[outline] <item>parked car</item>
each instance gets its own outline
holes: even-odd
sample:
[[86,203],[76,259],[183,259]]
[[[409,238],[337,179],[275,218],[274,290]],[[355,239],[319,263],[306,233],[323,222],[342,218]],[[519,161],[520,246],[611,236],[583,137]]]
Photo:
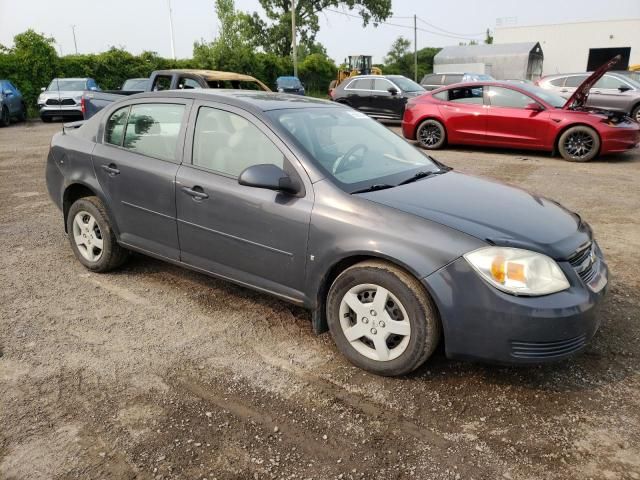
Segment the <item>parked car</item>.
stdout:
[[346,79],[335,88],[332,93],[332,100],[350,106],[373,117],[386,120],[401,120],[407,100],[425,92],[421,86],[406,77],[399,75],[373,75],[369,76],[357,76]]
[[339,349],[355,365],[384,376],[409,373],[427,360],[443,337],[446,354],[452,358],[471,358],[510,363],[536,363],[560,359],[582,350],[599,327],[595,308],[605,294],[608,269],[588,223],[557,203],[516,188],[452,171],[367,116],[334,102],[259,92],[187,90],[142,94],[114,103],[79,128],[54,135],[46,165],[46,181],[52,201],[61,209],[71,248],[79,262],[93,272],[105,272],[120,266],[132,250],[243,285],[310,309],[315,332],[330,331]]
[[585,80],[568,101],[553,92],[528,84],[518,84],[511,82],[479,82],[459,84],[436,90],[411,101],[407,105],[402,125],[405,138],[415,140],[424,148],[435,149],[443,147],[446,143],[529,149],[553,152],[558,151],[565,160],[582,162],[591,160],[598,155],[624,151],[635,148],[640,141],[640,125],[625,115],[618,112],[598,110],[586,106],[586,101],[589,96],[589,85],[597,82],[606,70],[607,65]]
[[122,84],[121,90],[125,91],[129,91],[141,93],[142,92],[149,91],[150,83],[151,83],[149,78],[131,78],[133,79],[128,79]]
[[[590,107],[601,108],[626,113],[640,123],[640,85],[629,76],[618,73],[608,72],[597,81],[590,89],[586,105]],[[592,74],[590,73],[549,75],[539,80],[538,85],[544,89],[552,91],[565,98],[569,98],[584,81]]]
[[640,83],[640,71],[620,70],[619,71],[615,71],[611,72],[613,73],[631,78],[634,82],[639,83]]
[[283,93],[288,93],[300,95],[305,95],[305,89],[303,85],[297,77],[293,76],[281,76],[276,79],[276,91]]
[[45,122],[50,122],[53,118],[58,117],[66,118],[73,117],[82,117],[82,96],[84,91],[97,92],[101,90],[93,78],[54,78],[48,87],[41,89],[42,91],[37,100],[37,104],[40,112],[41,119]]
[[485,74],[469,73],[452,72],[450,73],[434,73],[425,75],[422,79],[420,83],[425,90],[430,91],[445,86],[457,83],[479,81],[491,81],[495,79],[489,75]]
[[[271,91],[265,84],[252,76],[230,72],[205,70],[175,69],[173,70],[160,70],[152,72],[143,91],[161,91],[175,89],[187,90],[192,89],[210,88],[225,89],[238,89],[260,91]],[[90,91],[83,93],[81,103],[83,116],[85,120],[89,119],[104,107],[123,98],[125,96],[141,92],[122,89],[99,92]]]
[[24,121],[26,118],[27,110],[21,93],[15,85],[8,80],[0,80],[0,127],[4,127],[9,126],[12,118],[18,121]]

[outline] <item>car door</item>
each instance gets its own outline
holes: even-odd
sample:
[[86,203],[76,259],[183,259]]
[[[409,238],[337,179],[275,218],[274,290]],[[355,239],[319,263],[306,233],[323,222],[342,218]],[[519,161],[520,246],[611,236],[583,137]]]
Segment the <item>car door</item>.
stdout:
[[[401,118],[404,111],[404,105],[407,100],[403,96],[400,88],[385,78],[374,78],[370,101],[369,113],[373,115],[389,118]],[[397,92],[393,94],[388,90],[392,88]]]
[[[572,75],[553,80],[549,83],[554,86],[554,91],[564,98],[569,99],[573,94],[579,85],[580,85],[587,79],[589,75],[585,74],[579,74],[575,75]],[[560,84],[560,80],[564,80],[561,86]]]
[[637,94],[634,88],[627,82],[612,75],[605,75],[591,88],[587,102],[588,106],[630,113],[634,101],[634,96]]
[[17,115],[21,110],[21,99],[17,91],[13,85],[9,81],[0,82],[0,88],[4,97],[4,104],[6,105],[10,115]]
[[480,85],[475,86],[454,87],[438,93],[436,98],[445,100],[438,108],[445,121],[445,126],[448,138],[453,143],[473,144],[485,142],[486,122],[486,110],[484,106],[484,86]]
[[371,112],[371,100],[373,85],[373,79],[369,78],[364,78],[362,79],[353,79],[344,89],[346,99],[351,106],[366,113]]
[[[301,288],[304,278],[308,234],[313,203],[313,190],[306,174],[286,147],[263,123],[242,109],[210,103],[198,103],[196,107],[197,115],[189,130],[185,152],[186,158],[179,170],[176,181],[176,198],[178,229],[182,261],[203,270],[297,300],[302,298]],[[240,173],[249,166],[259,164],[276,164],[305,185],[305,193],[299,196],[275,191],[240,185],[237,179]]]
[[540,104],[531,97],[517,90],[498,86],[488,86],[486,94],[488,101],[486,108],[486,138],[488,143],[499,146],[535,148],[543,148],[543,141],[549,127],[548,114]]
[[127,245],[173,260],[179,260],[175,199],[175,180],[182,154],[186,121],[191,101],[181,99],[153,100],[145,99],[119,108],[108,115],[102,134],[102,140],[97,143],[93,153],[93,162],[95,172],[119,231],[120,241]]

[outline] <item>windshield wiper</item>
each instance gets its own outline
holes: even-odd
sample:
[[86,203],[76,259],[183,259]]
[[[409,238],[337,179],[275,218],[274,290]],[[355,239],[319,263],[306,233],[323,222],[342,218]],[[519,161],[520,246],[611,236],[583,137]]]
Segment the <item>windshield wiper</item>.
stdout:
[[450,170],[445,169],[441,169],[436,171],[420,171],[416,173],[411,177],[399,183],[398,185],[403,185],[414,182],[418,180],[445,173]]
[[395,185],[385,184],[374,184],[370,186],[362,189],[351,192],[351,194],[354,194],[370,192],[380,190],[391,188],[395,187]]

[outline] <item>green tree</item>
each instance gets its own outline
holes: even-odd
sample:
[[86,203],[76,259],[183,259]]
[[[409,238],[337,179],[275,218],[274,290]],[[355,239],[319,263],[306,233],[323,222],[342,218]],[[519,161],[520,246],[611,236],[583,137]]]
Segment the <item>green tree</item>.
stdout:
[[491,32],[489,28],[487,28],[486,31],[486,36],[484,42],[486,44],[493,44],[494,37],[491,34]]
[[[371,23],[375,25],[379,22],[383,21],[391,15],[391,0],[296,0],[296,25],[300,45],[310,45],[314,43],[319,27],[318,13],[327,8],[347,7],[350,11],[356,9],[362,19],[363,27]],[[259,0],[269,21],[265,22],[255,14],[251,17],[254,24],[254,31],[262,31],[261,44],[266,51],[282,56],[290,55],[292,42],[291,29],[291,0]]]
[[390,51],[387,53],[387,57],[385,58],[385,62],[390,64],[397,63],[408,53],[411,45],[410,41],[401,36],[392,43]]
[[299,76],[301,80],[305,85],[307,92],[315,96],[326,95],[327,89],[330,82],[336,78],[337,68],[334,62],[322,53],[312,53],[305,58],[299,65]]

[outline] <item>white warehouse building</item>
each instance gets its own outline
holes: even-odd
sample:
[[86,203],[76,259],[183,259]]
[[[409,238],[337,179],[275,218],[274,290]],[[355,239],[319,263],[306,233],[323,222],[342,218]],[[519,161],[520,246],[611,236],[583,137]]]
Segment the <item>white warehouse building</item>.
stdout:
[[494,44],[525,42],[539,42],[544,54],[543,75],[549,74],[591,71],[619,53],[623,57],[616,69],[626,69],[632,65],[640,65],[640,18],[542,25],[521,26],[513,24],[515,19],[497,19],[494,37]]

